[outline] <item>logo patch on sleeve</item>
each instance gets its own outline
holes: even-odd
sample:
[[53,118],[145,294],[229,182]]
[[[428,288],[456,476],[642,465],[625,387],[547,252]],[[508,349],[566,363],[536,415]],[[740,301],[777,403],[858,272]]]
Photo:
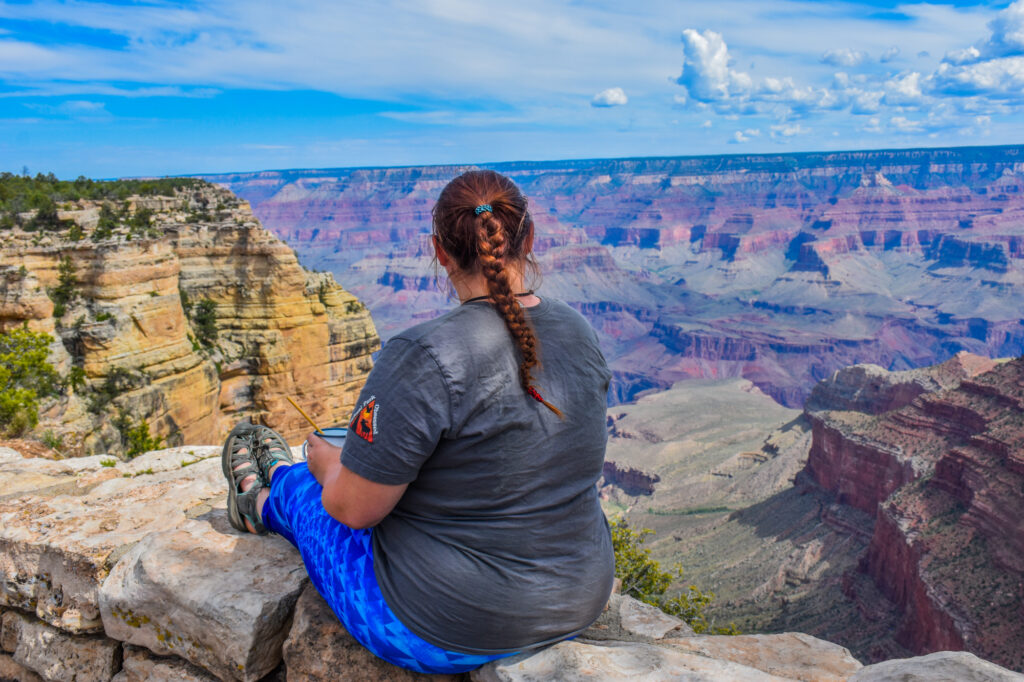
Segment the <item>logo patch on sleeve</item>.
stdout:
[[349,425],[349,430],[353,432],[360,437],[372,444],[377,430],[377,415],[379,408],[375,396],[371,396],[357,411],[353,417]]

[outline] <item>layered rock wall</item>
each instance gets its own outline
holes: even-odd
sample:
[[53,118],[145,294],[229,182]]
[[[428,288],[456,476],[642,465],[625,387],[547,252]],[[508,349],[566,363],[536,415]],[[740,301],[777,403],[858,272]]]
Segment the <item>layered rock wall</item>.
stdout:
[[[84,370],[86,385],[72,391],[44,413],[44,425],[62,437],[70,455],[117,450],[121,438],[109,417],[121,409],[171,444],[219,441],[237,419],[247,417],[269,424],[292,440],[305,433],[308,426],[284,399],[291,395],[323,426],[347,421],[379,343],[368,310],[327,274],[304,271],[290,248],[259,225],[246,204],[224,190],[207,185],[176,198],[140,197],[128,201],[130,211],[145,207],[155,212],[149,231],[131,236],[120,230],[107,239],[89,239],[98,219],[99,205],[81,202],[60,215],[84,227],[87,237],[75,242],[60,234],[40,235],[13,230],[0,236],[0,330],[24,324],[55,337],[51,358],[63,375],[76,366]],[[61,317],[54,318],[54,305],[47,293],[57,286],[61,260],[71,264],[76,281],[74,297]],[[198,220],[189,211],[216,205],[221,209]],[[201,305],[214,332],[199,329]],[[103,395],[111,402],[97,406],[96,395]]]
[[[801,408],[814,384],[844,366],[869,362],[894,371],[941,363],[960,350],[996,358],[1024,352],[1024,331],[1019,310],[1024,268],[1024,150],[1019,146],[1002,147],[507,163],[493,166],[517,181],[529,198],[537,229],[536,250],[544,277],[533,285],[544,295],[562,298],[585,312],[597,330],[614,373],[611,402],[629,402],[645,390],[692,378],[744,377],[786,406]],[[331,270],[369,306],[385,337],[452,305],[434,284],[429,244],[430,208],[446,182],[469,167],[438,166],[384,169],[330,169],[228,174],[209,177],[249,199],[267,226],[297,249],[304,263]],[[614,319],[594,312],[604,306],[620,306]]]
[[819,485],[838,496],[839,501],[876,515],[871,540],[859,568],[901,612],[895,640],[915,653],[963,648],[1019,670],[1024,668],[1024,532],[1024,414],[1024,358],[1001,363],[961,355],[923,375],[913,377],[913,386],[935,385],[894,410],[883,411],[909,397],[907,375],[882,379],[875,370],[853,368],[848,378],[836,377],[816,389],[817,406],[825,406],[831,394],[841,407],[860,403],[862,397],[853,385],[869,390],[880,399],[871,413],[807,411],[815,429],[806,472]]

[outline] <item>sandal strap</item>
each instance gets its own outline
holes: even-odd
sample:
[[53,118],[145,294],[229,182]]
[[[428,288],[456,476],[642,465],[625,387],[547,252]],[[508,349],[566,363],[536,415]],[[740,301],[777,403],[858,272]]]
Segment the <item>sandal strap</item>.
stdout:
[[261,481],[257,480],[249,489],[236,495],[236,503],[239,514],[247,520],[260,535],[267,531],[257,512],[257,495],[264,487]]
[[241,482],[247,477],[251,475],[255,475],[257,479],[257,483],[262,486],[262,481],[260,475],[260,471],[257,465],[250,461],[246,461],[243,466],[232,467],[232,474],[236,487],[240,486]]

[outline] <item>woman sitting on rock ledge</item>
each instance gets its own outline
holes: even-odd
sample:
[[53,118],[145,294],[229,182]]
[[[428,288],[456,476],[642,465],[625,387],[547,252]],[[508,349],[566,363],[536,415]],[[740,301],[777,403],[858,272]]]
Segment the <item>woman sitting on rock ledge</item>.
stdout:
[[399,333],[384,346],[361,394],[342,450],[313,433],[307,437],[307,463],[293,464],[285,441],[268,429],[240,423],[225,443],[224,469],[229,481],[229,510],[234,527],[259,533],[274,530],[298,547],[313,583],[351,634],[376,655],[405,668],[428,673],[458,673],[502,657],[554,643],[579,633],[598,617],[611,592],[614,561],[609,532],[594,486],[602,471],[606,437],[605,400],[610,375],[591,327],[566,304],[523,290],[524,272],[531,266],[534,229],[525,198],[510,179],[491,171],[470,171],[448,183],[433,210],[433,242],[438,262],[446,271],[462,305],[444,315]]

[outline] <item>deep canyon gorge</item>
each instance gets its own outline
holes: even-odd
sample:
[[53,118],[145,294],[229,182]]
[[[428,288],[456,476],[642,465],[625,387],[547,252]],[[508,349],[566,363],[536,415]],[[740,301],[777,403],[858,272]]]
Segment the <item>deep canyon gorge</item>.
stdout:
[[[800,408],[816,382],[842,367],[865,361],[896,371],[942,362],[961,350],[991,357],[1020,355],[1024,348],[1021,306],[1024,279],[1024,146],[700,157],[500,163],[489,166],[512,177],[529,197],[537,229],[536,248],[543,276],[539,292],[565,300],[585,314],[597,330],[615,376],[610,403],[627,402],[645,390],[666,388],[681,379],[744,377],[785,406]],[[272,171],[206,176],[248,200],[264,225],[294,248],[305,266],[330,272],[369,307],[382,338],[452,307],[453,302],[435,285],[429,237],[431,207],[444,183],[468,167],[422,167]]]

